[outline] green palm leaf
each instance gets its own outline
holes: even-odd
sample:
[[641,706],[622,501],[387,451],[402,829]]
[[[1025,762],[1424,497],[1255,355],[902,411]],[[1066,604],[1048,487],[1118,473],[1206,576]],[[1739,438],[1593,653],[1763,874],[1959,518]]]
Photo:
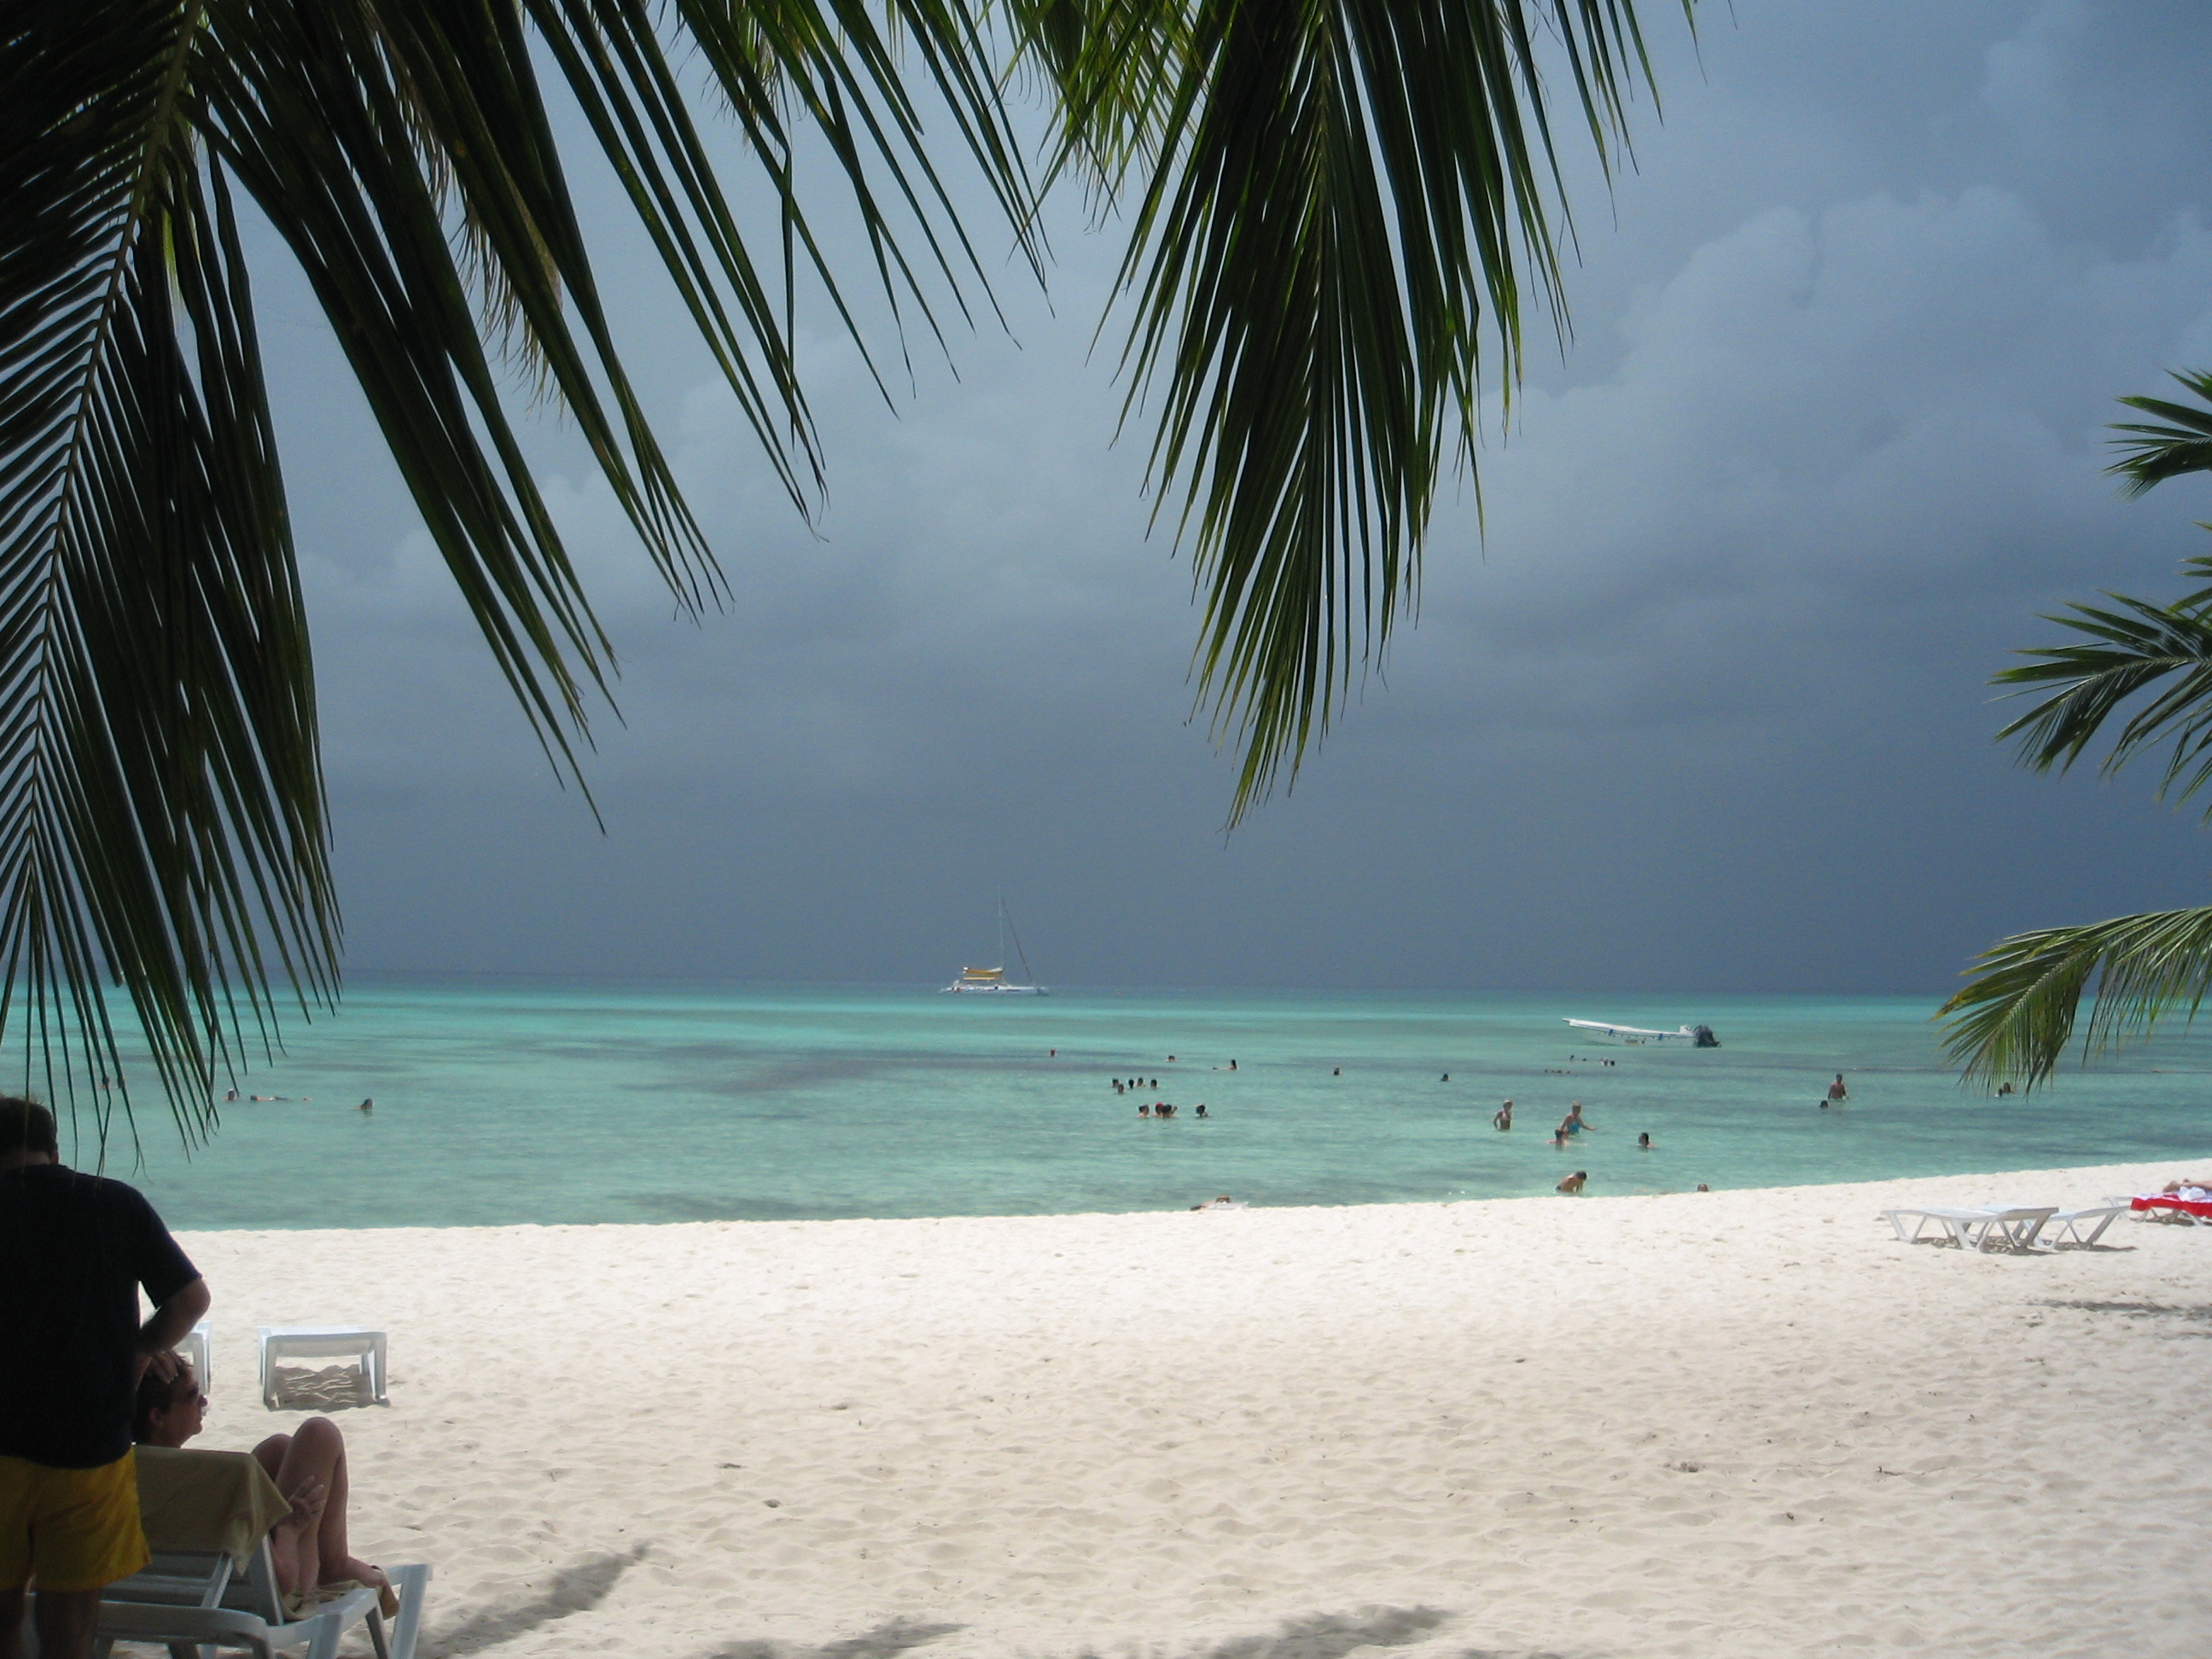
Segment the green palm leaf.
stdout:
[[1241,740],[1244,760],[1231,822],[1297,767],[1361,669],[1374,664],[1416,588],[1414,559],[1451,447],[1471,454],[1486,325],[1497,348],[1496,383],[1510,391],[1522,369],[1524,310],[1533,300],[1563,329],[1559,251],[1565,219],[1538,37],[1555,46],[1601,159],[1624,140],[1624,105],[1649,75],[1635,14],[1625,0],[1354,0],[1262,5],[1238,0],[1140,7],[1087,0],[1027,0],[1013,8],[1029,49],[1054,77],[1063,126],[1058,169],[1083,168],[1103,197],[1133,196],[1131,244],[1121,279],[1133,302],[1124,354],[1131,408],[1155,394],[1160,409],[1152,474],[1189,536],[1206,617],[1195,663],[1200,701],[1212,702],[1217,738]]
[[[2199,592],[2163,607],[2113,594],[2112,610],[2075,604],[2063,614],[2047,617],[2090,641],[2021,651],[2030,662],[2000,672],[1992,683],[2048,694],[1999,732],[1999,739],[2019,738],[2024,763],[2035,769],[2066,771],[2130,700],[2151,693],[2126,719],[2099,769],[2108,776],[2154,748],[2172,743],[2158,793],[2186,799],[2212,781],[2212,616],[2206,611],[2207,592]],[[2212,558],[2189,562],[2198,574],[2212,577]]]
[[[2115,423],[2112,429],[2130,435],[2115,442],[2124,453],[2106,470],[2126,479],[2122,493],[2130,497],[2142,495],[2163,480],[2192,472],[2212,470],[2212,407],[2192,407],[2145,397],[2129,396],[2118,399],[2122,404],[2163,418],[2163,424]],[[2212,404],[2212,374],[2179,372],[2171,377],[2207,404]]]
[[[819,476],[787,327],[794,263],[810,259],[845,308],[793,189],[794,115],[827,137],[892,304],[936,325],[902,240],[917,234],[936,276],[981,289],[981,264],[948,210],[900,64],[915,60],[1013,222],[1029,222],[1028,189],[973,22],[936,0],[900,0],[881,11],[839,0],[747,9],[686,0],[668,12],[637,0],[24,0],[0,28],[0,706],[1,1021],[28,1085],[90,1114],[100,1148],[130,1093],[85,1085],[123,1066],[102,980],[122,983],[187,1141],[211,1127],[215,1080],[269,1042],[279,991],[303,1010],[334,994],[340,931],[330,875],[308,643],[232,194],[246,192],[299,264],[325,312],[429,532],[550,758],[572,776],[591,696],[605,692],[610,654],[514,434],[483,328],[489,312],[561,403],[680,603],[714,600],[720,579],[617,360],[533,70],[533,40],[565,77],[747,418],[803,508]],[[765,263],[739,230],[671,67],[690,31],[780,204]]]
[[1945,1044],[1966,1079],[1991,1084],[2015,1079],[2030,1088],[2051,1077],[2071,1040],[2081,1001],[2094,981],[2094,1002],[2083,1042],[2084,1057],[2150,1033],[2160,1018],[2179,1008],[2192,1020],[2212,981],[2212,908],[2124,916],[2087,926],[2045,929],[2009,937],[1978,958],[1971,982],[1945,1004],[1940,1016],[1951,1018]]
[[[129,982],[157,1073],[191,1133],[205,1125],[210,1066],[233,1030],[235,998],[253,1012],[265,1007],[270,957],[308,994],[328,990],[336,952],[306,638],[242,263],[227,186],[198,167],[190,129],[190,70],[207,24],[204,8],[143,5],[106,11],[55,6],[34,15],[47,46],[35,68],[12,52],[0,77],[0,192],[15,228],[0,257],[0,839],[7,901],[0,925],[9,1026],[22,1033],[25,1079],[70,1104],[90,1074],[122,1073],[100,979],[112,970]],[[114,1092],[95,1089],[88,1099],[104,1146]]]
[[[2161,747],[2166,750],[2158,796],[2185,800],[2212,784],[2212,556],[2189,559],[2184,568],[2203,584],[2164,606],[2109,593],[2110,607],[2075,605],[2046,618],[2072,631],[2078,642],[2020,651],[2029,661],[2000,672],[1992,682],[2040,699],[1997,735],[2018,740],[2022,763],[2036,770],[2066,772],[2112,720],[2126,715],[2099,770],[2105,776]],[[2050,1078],[2069,1043],[2083,996],[2094,997],[2082,1052],[2087,1056],[2149,1033],[2161,1017],[2184,1007],[2191,1019],[2212,983],[2212,908],[2130,915],[2087,926],[2045,929],[2006,938],[1977,959],[1965,986],[1942,1006],[1947,1048],[1968,1081],[2018,1081],[2029,1089]],[[2165,417],[2167,424],[2117,423],[2123,457],[2108,470],[2128,480],[2124,493],[2136,496],[2166,478],[2212,469],[2212,411],[2148,398],[2124,398],[2123,404]],[[2212,375],[2182,374],[2172,378],[2212,403]]]

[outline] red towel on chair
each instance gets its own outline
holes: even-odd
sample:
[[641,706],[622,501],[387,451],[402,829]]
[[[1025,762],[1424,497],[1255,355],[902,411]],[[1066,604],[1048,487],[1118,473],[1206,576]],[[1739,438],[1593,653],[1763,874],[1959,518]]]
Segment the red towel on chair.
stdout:
[[2130,1201],[2134,1211],[2148,1211],[2156,1208],[2169,1208],[2197,1218],[2212,1219],[2212,1201],[2191,1200],[2169,1194],[2151,1194],[2135,1197]]

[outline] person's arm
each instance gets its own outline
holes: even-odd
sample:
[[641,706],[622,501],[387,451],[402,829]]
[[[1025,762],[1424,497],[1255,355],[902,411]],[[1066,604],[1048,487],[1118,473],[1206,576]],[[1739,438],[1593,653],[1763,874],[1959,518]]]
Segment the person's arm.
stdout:
[[137,1340],[139,1375],[150,1368],[165,1380],[173,1376],[178,1363],[173,1351],[176,1346],[207,1313],[211,1304],[211,1293],[204,1278],[194,1277],[162,1302],[140,1328]]

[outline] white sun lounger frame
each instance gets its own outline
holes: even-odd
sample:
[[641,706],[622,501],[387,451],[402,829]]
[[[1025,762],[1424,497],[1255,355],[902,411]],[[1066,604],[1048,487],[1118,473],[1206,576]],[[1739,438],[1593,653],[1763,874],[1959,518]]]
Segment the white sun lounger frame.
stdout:
[[180,1359],[191,1365],[201,1393],[213,1394],[211,1362],[212,1328],[210,1321],[203,1318],[177,1343],[175,1351]]
[[261,1384],[265,1407],[276,1408],[276,1367],[284,1358],[337,1358],[354,1359],[361,1368],[376,1404],[388,1404],[386,1383],[386,1333],[362,1327],[335,1325],[257,1327]]
[[2107,1200],[2100,1206],[2073,1211],[2057,1211],[2048,1219],[2039,1237],[2055,1249],[2069,1246],[2085,1248],[2094,1247],[2115,1219],[2131,1212],[2128,1200]]
[[1883,1212],[1901,1242],[1919,1242],[1931,1222],[1942,1230],[1942,1241],[1981,1252],[1995,1248],[2020,1253],[2032,1250],[2043,1227],[2058,1212],[2056,1206],[2005,1206],[1899,1208]]
[[116,1642],[167,1646],[173,1656],[191,1654],[211,1659],[218,1649],[242,1650],[259,1659],[275,1659],[278,1650],[306,1646],[308,1659],[334,1659],[344,1632],[363,1622],[377,1659],[413,1659],[431,1567],[423,1563],[388,1570],[400,1608],[386,1631],[376,1589],[362,1587],[318,1605],[301,1618],[287,1619],[264,1537],[242,1574],[224,1552],[157,1552],[149,1567],[102,1590],[95,1642],[97,1659],[107,1659]]

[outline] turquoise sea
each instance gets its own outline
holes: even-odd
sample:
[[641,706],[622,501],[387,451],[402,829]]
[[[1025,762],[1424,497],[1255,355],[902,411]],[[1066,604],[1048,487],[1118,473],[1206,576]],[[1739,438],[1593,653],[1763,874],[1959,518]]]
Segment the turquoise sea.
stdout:
[[[1340,1204],[1537,1194],[1577,1167],[1597,1194],[1819,1182],[2142,1159],[2204,1162],[2212,1150],[2212,1041],[2180,1033],[2063,1078],[2032,1099],[1964,1094],[1940,1059],[1930,999],[1555,994],[1296,994],[1062,990],[1046,999],[956,999],[929,988],[380,980],[352,983],[340,1014],[289,1028],[287,1051],[241,1081],[241,1091],[291,1098],[227,1105],[215,1139],[185,1157],[158,1100],[139,1102],[142,1153],[112,1145],[107,1170],[142,1185],[174,1227],[205,1229],[621,1222],[1156,1210],[1226,1193],[1260,1205]],[[1720,1049],[1586,1044],[1560,1022],[1567,1015],[1661,1027],[1710,1023]],[[1577,1098],[1593,1130],[1559,1152],[1549,1131]],[[1847,1073],[1850,1104],[1832,1112],[1816,1104],[1835,1071]],[[1182,1109],[1165,1123],[1138,1120],[1137,1104],[1159,1098]],[[1494,1132],[1491,1115],[1505,1097],[1517,1103],[1514,1131]],[[1115,1077],[1147,1079],[1140,1094],[1115,1094]]]

